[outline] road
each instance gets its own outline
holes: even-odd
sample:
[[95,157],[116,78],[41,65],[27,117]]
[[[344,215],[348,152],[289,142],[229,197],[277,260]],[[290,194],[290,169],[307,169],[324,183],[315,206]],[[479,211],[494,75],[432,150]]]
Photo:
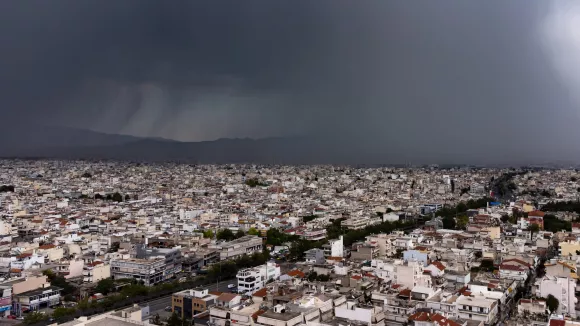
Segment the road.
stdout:
[[[149,306],[150,310],[150,315],[154,317],[157,313],[163,319],[170,316],[171,312],[168,312],[164,310],[166,307],[171,306],[171,301],[172,295],[163,297],[147,302]],[[229,291],[228,286],[230,284],[236,284],[236,279],[230,279],[228,280],[224,280],[219,283],[219,288],[217,284],[208,285],[207,287],[209,291],[227,292]],[[203,288],[207,288],[204,285]]]

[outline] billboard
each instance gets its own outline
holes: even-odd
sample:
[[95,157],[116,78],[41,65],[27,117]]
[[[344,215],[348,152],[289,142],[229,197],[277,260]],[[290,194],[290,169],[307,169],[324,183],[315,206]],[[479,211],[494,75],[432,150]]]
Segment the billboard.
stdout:
[[0,298],[0,307],[7,306],[5,305],[10,305],[12,304],[12,300],[10,296],[8,297],[4,297]]

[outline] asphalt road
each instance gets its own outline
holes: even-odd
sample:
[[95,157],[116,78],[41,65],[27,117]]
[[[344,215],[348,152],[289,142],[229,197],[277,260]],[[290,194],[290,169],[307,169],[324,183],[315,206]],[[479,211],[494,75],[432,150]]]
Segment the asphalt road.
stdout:
[[[169,317],[171,313],[164,310],[166,307],[171,306],[171,300],[172,296],[167,296],[165,297],[159,298],[148,302],[150,310],[150,315],[154,316],[158,313],[162,319]],[[228,285],[233,284],[237,285],[236,279],[230,279],[228,280],[224,280],[219,283],[219,287],[216,283],[207,286],[208,290],[210,291],[229,292]]]

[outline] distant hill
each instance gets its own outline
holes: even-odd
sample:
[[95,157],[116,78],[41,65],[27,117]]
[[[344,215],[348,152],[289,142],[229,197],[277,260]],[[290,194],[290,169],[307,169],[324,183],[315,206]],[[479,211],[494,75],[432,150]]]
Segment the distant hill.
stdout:
[[347,131],[340,139],[328,136],[288,137],[257,139],[223,139],[201,142],[182,142],[158,138],[144,138],[131,136],[108,134],[81,129],[52,127],[23,127],[7,126],[0,130],[0,157],[7,158],[101,159],[144,161],[175,161],[200,164],[250,163],[271,164],[358,164],[371,165],[412,163],[417,164],[515,164],[532,164],[530,160],[516,156],[499,159],[488,156],[490,153],[473,148],[460,153],[452,146],[446,146],[430,139],[421,139],[421,143],[403,144],[398,137],[367,141],[354,141]]

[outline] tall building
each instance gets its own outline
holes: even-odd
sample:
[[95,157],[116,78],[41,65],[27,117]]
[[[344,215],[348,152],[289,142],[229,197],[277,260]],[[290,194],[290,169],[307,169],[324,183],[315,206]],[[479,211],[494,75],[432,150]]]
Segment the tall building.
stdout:
[[270,280],[277,280],[280,276],[280,267],[277,263],[269,262],[267,264],[256,267],[251,268],[243,269],[238,272],[236,276],[238,283],[238,289],[239,293],[248,294],[253,294],[257,291],[265,287],[266,283]]

